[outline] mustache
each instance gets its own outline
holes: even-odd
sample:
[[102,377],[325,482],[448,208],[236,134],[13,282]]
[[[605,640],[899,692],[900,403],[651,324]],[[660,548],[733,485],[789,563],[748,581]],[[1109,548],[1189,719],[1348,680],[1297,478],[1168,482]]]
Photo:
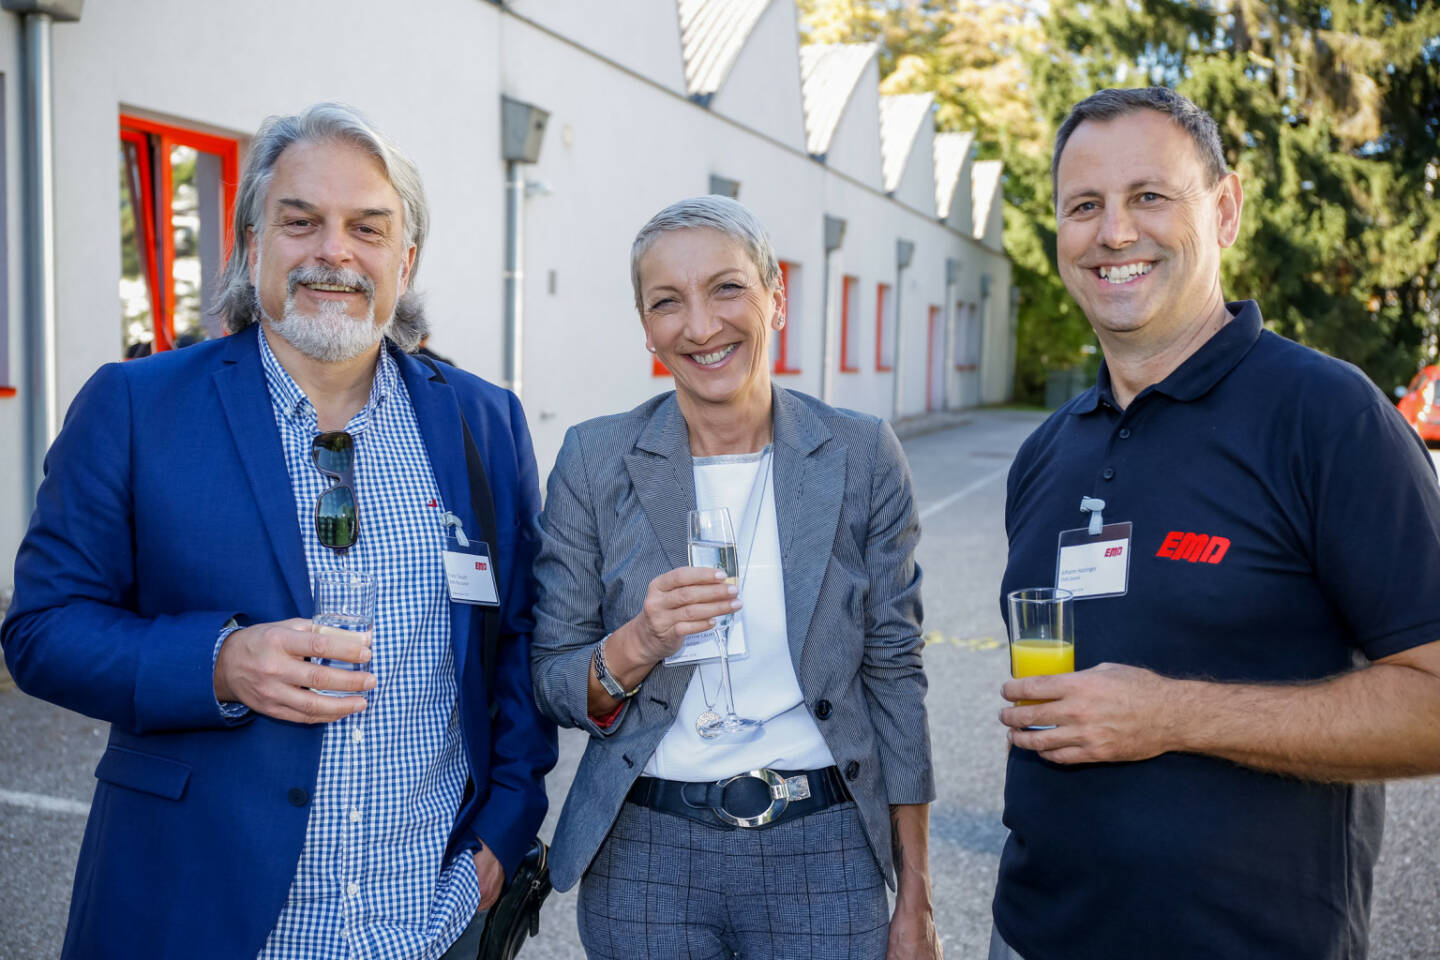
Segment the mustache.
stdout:
[[353,287],[364,294],[369,302],[374,300],[374,284],[371,279],[356,271],[315,265],[297,268],[287,275],[287,295],[293,296],[298,285],[321,284]]

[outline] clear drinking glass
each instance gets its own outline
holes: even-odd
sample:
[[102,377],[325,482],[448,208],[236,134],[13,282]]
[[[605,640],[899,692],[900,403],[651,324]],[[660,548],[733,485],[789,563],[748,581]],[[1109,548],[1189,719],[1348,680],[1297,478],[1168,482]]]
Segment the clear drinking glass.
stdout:
[[[331,631],[362,634],[367,641],[372,637],[378,593],[378,581],[373,575],[357,571],[320,571],[314,576],[315,610],[312,622],[321,633]],[[368,669],[367,665],[342,660],[316,657],[311,660],[320,665],[342,670],[359,671]],[[326,696],[367,696],[365,691],[314,690]]]
[[[729,584],[738,586],[739,567],[735,535],[728,508],[693,510],[689,513],[688,554],[690,565],[698,567],[712,567],[724,571]],[[741,742],[752,740],[763,734],[762,721],[736,715],[728,659],[728,635],[733,622],[733,614],[725,614],[716,618],[714,630],[717,640],[721,672],[720,690],[717,694],[717,701],[724,704],[726,713],[723,717],[709,710],[697,722],[697,732],[705,739]]]
[[[1018,678],[1074,672],[1073,592],[1058,588],[1041,587],[1016,590],[1007,594],[1009,618],[1009,644],[1012,676]],[[1021,700],[1018,706],[1046,702]]]

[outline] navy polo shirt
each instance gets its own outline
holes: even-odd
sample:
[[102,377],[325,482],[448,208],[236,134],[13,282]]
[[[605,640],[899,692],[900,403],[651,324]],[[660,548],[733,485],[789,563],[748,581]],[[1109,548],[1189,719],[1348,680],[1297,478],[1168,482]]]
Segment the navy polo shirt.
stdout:
[[[1081,496],[1102,498],[1105,523],[1133,522],[1128,594],[1076,601],[1076,669],[1108,661],[1142,666],[1173,677],[1280,683],[1319,679],[1440,637],[1440,491],[1427,450],[1389,402],[1358,369],[1263,330],[1258,305],[1248,300],[1228,305],[1233,319],[1166,379],[1142,391],[1123,412],[1115,406],[1104,366],[1096,385],[1059,410],[1025,441],[1009,475],[1006,520],[1010,549],[1002,591],[1055,583],[1058,534],[1087,525]],[[1364,955],[1371,882],[1383,821],[1383,787],[1328,784],[1266,774],[1216,758],[1172,753],[1137,763],[1061,766],[1014,748],[1008,758],[1004,821],[1012,832],[1003,852],[994,904],[996,929],[1027,960],[1266,958],[1343,959]]]

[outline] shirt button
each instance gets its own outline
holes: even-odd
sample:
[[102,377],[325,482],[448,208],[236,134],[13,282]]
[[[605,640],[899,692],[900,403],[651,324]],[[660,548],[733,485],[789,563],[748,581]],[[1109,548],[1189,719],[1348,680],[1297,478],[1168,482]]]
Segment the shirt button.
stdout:
[[362,742],[364,737],[363,732],[359,729],[352,730],[351,737],[352,741],[357,744]]
[[832,708],[831,703],[827,700],[822,699],[817,702],[814,707],[815,716],[822,721],[828,719],[831,714]]
[[1131,432],[1129,428],[1121,428],[1118,433],[1119,439],[1127,439],[1131,436]]
[[1107,481],[1113,479],[1116,471],[1112,468],[1107,466],[1102,473],[1102,477]]
[[350,812],[349,818],[351,822],[358,823],[362,817],[361,812],[357,807]]
[[288,800],[293,806],[302,807],[308,803],[309,799],[308,792],[303,789],[298,787],[294,787],[289,790],[287,796]]
[[360,894],[360,888],[359,884],[355,882],[352,882],[347,885],[346,891],[349,896],[356,897]]

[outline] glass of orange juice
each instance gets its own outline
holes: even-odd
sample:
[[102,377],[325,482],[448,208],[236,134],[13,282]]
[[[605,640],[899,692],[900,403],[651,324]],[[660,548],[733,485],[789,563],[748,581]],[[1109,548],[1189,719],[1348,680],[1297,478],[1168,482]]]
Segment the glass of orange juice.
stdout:
[[[1017,590],[1006,594],[1009,617],[1009,645],[1011,657],[1011,674],[1015,678],[1074,672],[1073,593],[1059,588],[1042,587]],[[1018,706],[1042,702],[1021,700]]]

